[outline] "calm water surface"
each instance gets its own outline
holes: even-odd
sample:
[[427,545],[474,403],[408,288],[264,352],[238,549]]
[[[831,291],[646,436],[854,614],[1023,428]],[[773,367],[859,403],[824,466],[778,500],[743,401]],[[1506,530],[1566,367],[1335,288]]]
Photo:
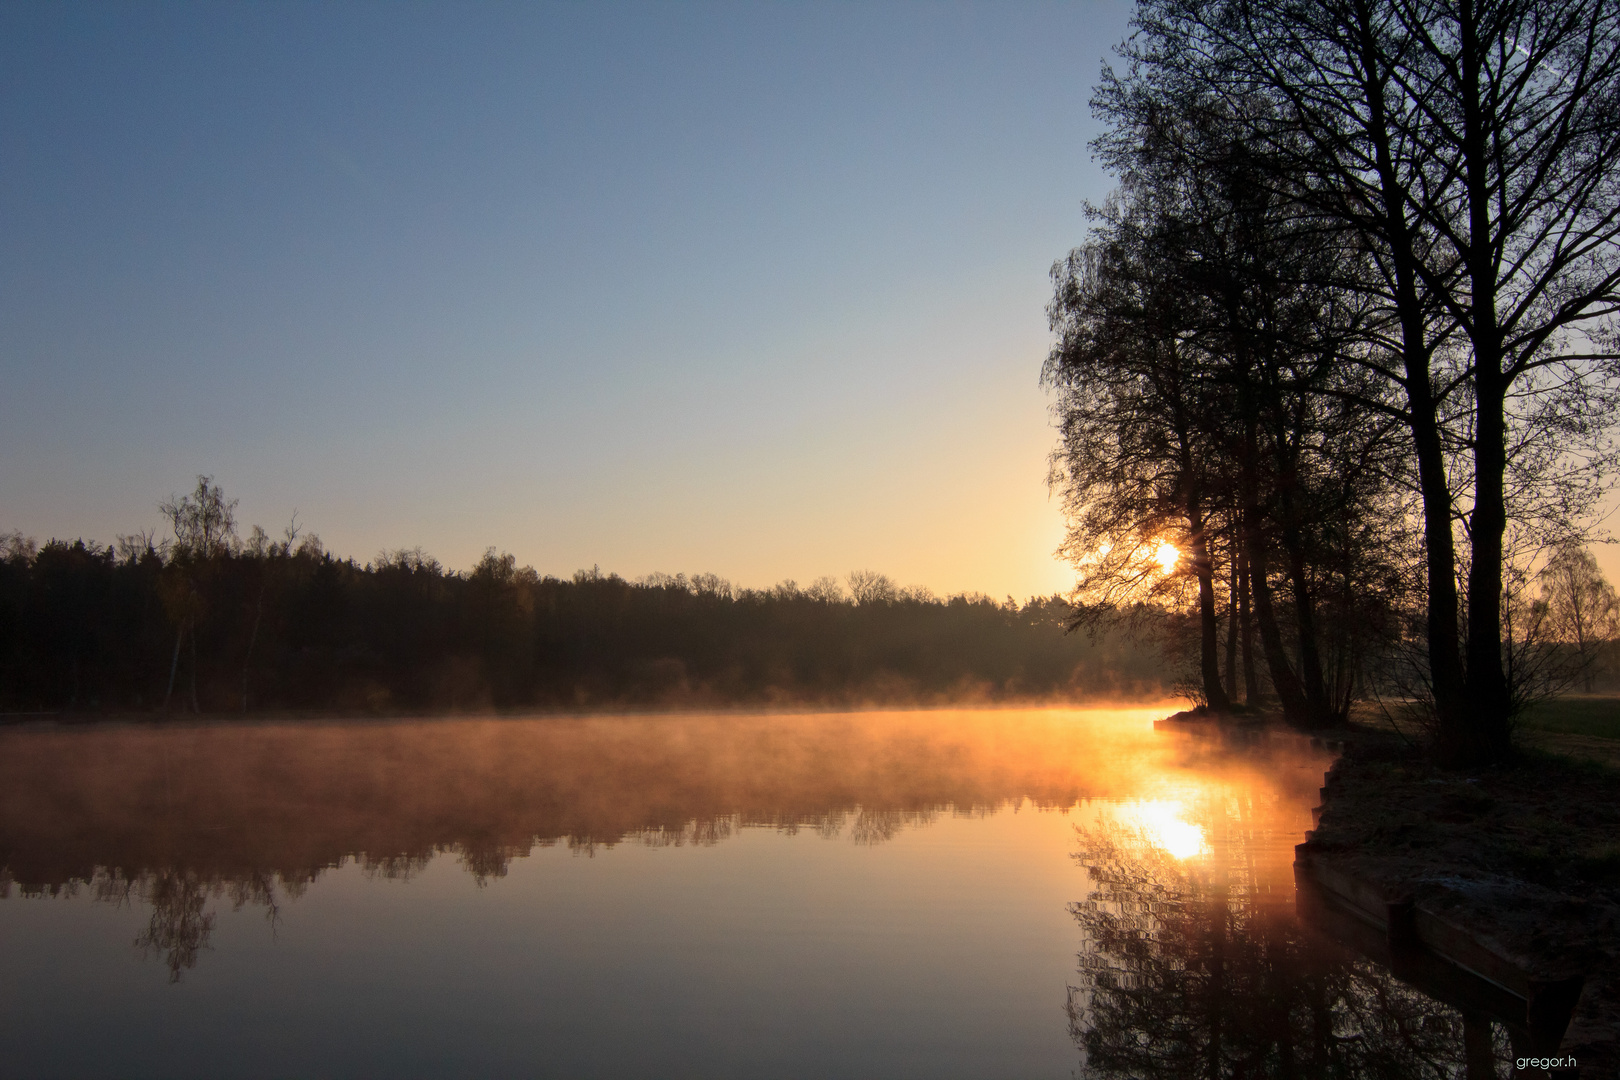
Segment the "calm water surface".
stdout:
[[1458,1016],[1297,922],[1291,862],[1331,757],[1305,739],[1279,733],[1236,738],[1154,728],[1163,707],[459,720],[3,730],[0,738],[0,1073],[9,1076],[1069,1077],[1108,1076],[1264,1075],[1331,1064],[1346,1076],[1457,1076]]

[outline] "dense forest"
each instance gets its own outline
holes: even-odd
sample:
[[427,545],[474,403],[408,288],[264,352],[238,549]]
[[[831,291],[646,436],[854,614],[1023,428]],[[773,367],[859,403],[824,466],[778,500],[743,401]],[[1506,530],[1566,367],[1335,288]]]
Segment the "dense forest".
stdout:
[[675,705],[986,701],[1161,695],[1169,689],[1160,648],[1123,635],[1066,634],[1069,606],[1056,596],[1018,603],[962,594],[942,600],[869,571],[850,574],[848,588],[828,577],[803,589],[789,580],[766,590],[740,589],[713,575],[654,575],[634,582],[593,569],[565,579],[542,575],[491,549],[469,572],[451,572],[417,549],[385,553],[364,564],[328,553],[317,538],[291,528],[278,540],[257,528],[241,539],[231,503],[209,478],[200,478],[195,492],[163,505],[174,536],[126,535],[110,546],[79,540],[36,544],[12,533],[0,551],[0,709],[15,712],[338,710],[375,713]]

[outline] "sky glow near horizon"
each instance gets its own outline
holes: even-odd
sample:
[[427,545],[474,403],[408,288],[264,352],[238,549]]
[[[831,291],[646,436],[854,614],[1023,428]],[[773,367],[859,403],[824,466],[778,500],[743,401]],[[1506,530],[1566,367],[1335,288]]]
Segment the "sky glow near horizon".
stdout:
[[[0,471],[0,531],[101,541],[162,524],[156,505],[209,473],[240,503],[239,520],[278,534],[293,514],[343,557],[418,545],[452,568],[467,568],[491,545],[544,572],[714,572],[751,588],[871,567],[910,585],[1023,597],[1068,589],[1074,572],[1055,558],[1063,523],[1044,481],[1054,437],[1038,375],[1047,350],[1048,267],[1085,237],[1084,201],[1101,201],[1113,184],[1091,158],[1090,92],[1127,28],[1129,3],[708,5],[0,5]],[[1611,579],[1620,577],[1620,550],[1597,549]]]
[[1127,26],[1128,4],[755,6],[12,5],[0,15],[0,369],[9,391],[0,402],[0,530],[101,540],[161,523],[156,504],[209,473],[240,503],[239,518],[277,534],[292,514],[345,557],[419,545],[453,568],[496,546],[541,571],[716,572],[748,587],[872,567],[911,585],[1024,596],[1067,588],[1073,575],[1053,557],[1062,523],[1044,481],[1054,436],[1039,381],[1051,263],[1084,237],[1083,204],[1111,187],[1089,155],[1091,86]]

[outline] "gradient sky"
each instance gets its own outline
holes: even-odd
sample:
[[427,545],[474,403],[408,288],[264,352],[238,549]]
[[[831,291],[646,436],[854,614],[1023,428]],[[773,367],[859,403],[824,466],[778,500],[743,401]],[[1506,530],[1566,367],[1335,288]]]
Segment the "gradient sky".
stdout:
[[494,544],[545,573],[713,571],[754,587],[870,566],[911,584],[1023,596],[1068,587],[1072,578],[1051,556],[1062,528],[1043,481],[1053,435],[1039,383],[1051,263],[1084,237],[1083,204],[1111,186],[1090,156],[1089,96],[1102,64],[1127,31],[1128,4],[907,5],[28,4],[0,7],[0,530],[101,539],[162,523],[155,504],[209,472],[240,502],[241,519],[278,531],[293,512],[341,555],[418,545],[458,568]]
[[[714,571],[750,587],[869,567],[935,590],[1030,595],[1068,588],[1073,577],[1053,556],[1062,522],[1045,488],[1045,457],[1055,442],[1038,376],[1047,347],[1048,267],[1085,236],[1084,200],[1101,200],[1112,184],[1091,159],[1090,88],[1127,27],[1128,3],[1057,4],[46,4],[0,5],[0,531],[98,539],[161,525],[156,503],[209,472],[241,503],[240,518],[278,533],[293,513],[342,556],[420,545],[452,567],[467,567],[491,544],[546,573]],[[1620,555],[1599,553],[1616,579]]]

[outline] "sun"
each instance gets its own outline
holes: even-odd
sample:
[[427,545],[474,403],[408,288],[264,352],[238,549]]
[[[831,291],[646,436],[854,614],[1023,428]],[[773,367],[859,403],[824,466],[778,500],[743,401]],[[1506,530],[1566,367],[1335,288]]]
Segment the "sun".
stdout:
[[1179,552],[1170,542],[1161,542],[1154,553],[1154,559],[1158,562],[1163,573],[1168,574],[1173,570],[1180,556]]

